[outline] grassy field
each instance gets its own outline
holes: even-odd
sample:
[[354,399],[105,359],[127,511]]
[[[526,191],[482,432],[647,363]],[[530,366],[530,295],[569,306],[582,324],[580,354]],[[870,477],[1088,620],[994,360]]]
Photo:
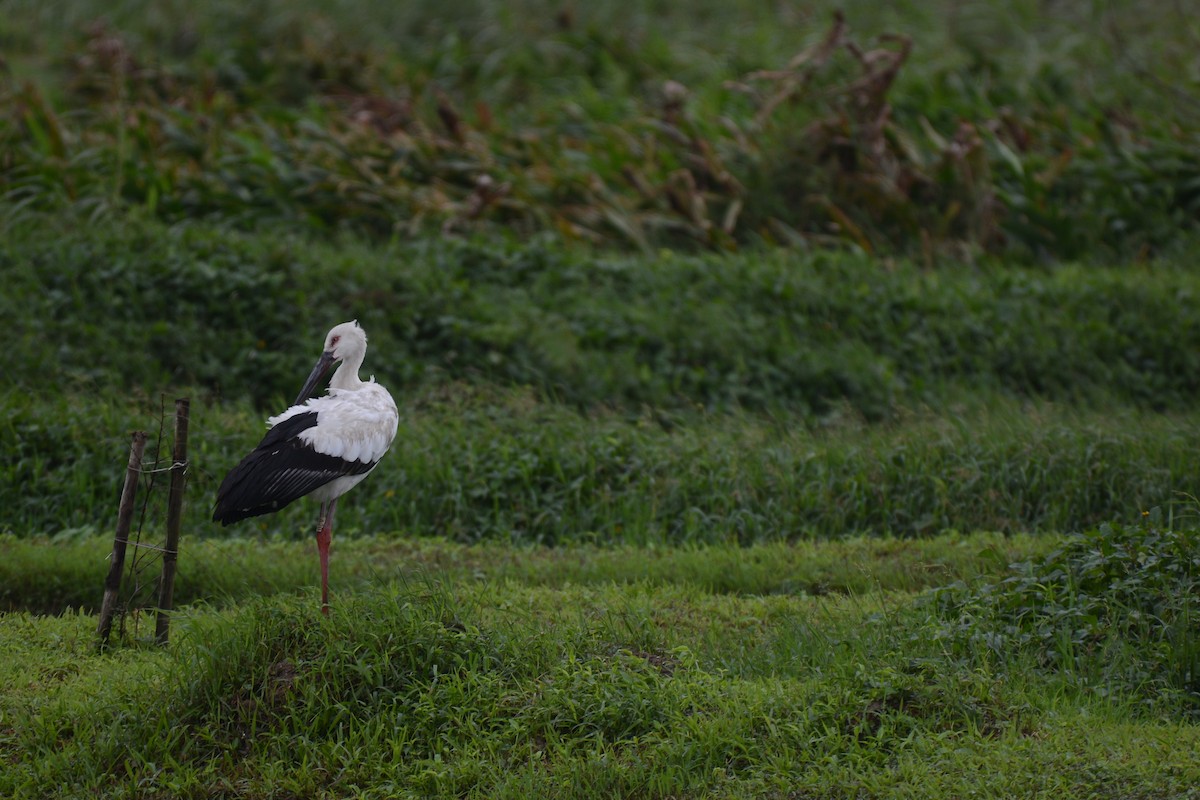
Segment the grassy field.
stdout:
[[[1139,627],[1081,642],[1077,660],[1061,653],[1073,630],[1056,622],[1050,646],[984,637],[990,616],[978,611],[970,635],[959,627],[969,605],[983,603],[1002,617],[1005,588],[933,605],[910,590],[958,576],[980,581],[1004,570],[1005,558],[1046,547],[1037,540],[941,538],[923,543],[860,541],[792,549],[624,551],[471,548],[355,542],[334,560],[339,573],[370,568],[373,586],[339,596],[331,619],[320,618],[312,589],[292,595],[281,565],[302,555],[295,546],[269,548],[277,584],[265,590],[245,563],[258,547],[208,548],[196,557],[207,569],[235,571],[225,606],[195,605],[177,617],[171,649],[130,645],[100,656],[93,649],[94,617],[72,613],[49,619],[11,612],[0,619],[5,687],[0,704],[1,789],[11,797],[90,795],[135,797],[418,796],[510,797],[715,796],[1041,796],[1184,797],[1195,791],[1197,739],[1185,688],[1166,679],[1147,652],[1119,651]],[[1123,627],[1134,611],[1095,597],[1108,613],[1103,624]],[[1052,568],[1085,561],[1095,540],[1046,563]],[[817,598],[796,584],[815,571],[833,594]],[[1145,625],[1140,645],[1168,644]],[[1144,573],[1115,569],[1109,577],[1143,581]],[[1102,666],[1081,651],[1086,647],[1106,651]],[[1046,602],[1057,587],[1043,576]],[[1164,562],[1180,555],[1160,548]],[[1064,619],[1061,607],[1043,617]]]
[[[729,798],[1200,798],[1200,466],[1194,398],[1200,389],[1200,161],[1200,29],[1180,2],[718,2],[231,2],[8,2],[0,21],[0,376],[0,798]],[[225,529],[209,520],[216,485],[294,394],[329,326],[355,317],[372,337],[365,367],[397,397],[402,425],[387,460],[340,505],[332,568],[333,615],[319,615],[311,503]],[[152,467],[166,466],[163,407],[192,398],[188,490],[170,647],[152,645],[155,552],[136,548],[113,642],[96,649],[97,613],[131,429],[151,432]],[[162,539],[165,477],[145,474],[137,537],[151,545]]]
[[[465,390],[432,393],[404,406],[404,421],[387,466],[356,490],[341,528],[347,534],[376,531],[442,536],[458,542],[490,541],[550,545],[573,543],[664,545],[790,541],[876,533],[912,538],[945,531],[1068,532],[1128,519],[1151,507],[1178,504],[1200,479],[1194,455],[1196,414],[1106,409],[1083,411],[1039,403],[1027,407],[995,400],[987,407],[939,414],[921,410],[885,423],[867,423],[851,415],[810,426],[798,415],[769,417],[746,414],[582,414],[570,408],[497,392],[486,397]],[[0,493],[8,510],[3,529],[19,537],[41,533],[67,539],[106,530],[113,520],[132,428],[158,433],[160,402],[126,403],[84,398],[47,403],[9,395],[9,422],[0,440],[14,457],[0,474]],[[194,459],[184,521],[196,536],[306,534],[315,512],[302,504],[228,530],[210,522],[212,499],[221,478],[261,437],[262,415],[236,406],[197,403],[192,413]],[[166,486],[160,475],[149,509],[162,518]]]

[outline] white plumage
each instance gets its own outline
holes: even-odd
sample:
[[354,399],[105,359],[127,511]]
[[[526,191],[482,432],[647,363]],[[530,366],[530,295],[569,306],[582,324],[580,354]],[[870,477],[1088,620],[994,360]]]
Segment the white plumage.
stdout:
[[[321,558],[323,611],[328,609],[328,552],[336,499],[367,477],[390,447],[398,427],[398,411],[389,393],[373,379],[361,381],[357,374],[365,356],[367,337],[354,320],[334,327],[326,336],[325,347],[293,406],[267,420],[270,429],[258,446],[227,475],[219,489],[213,519],[227,525],[245,518],[273,512],[304,496],[312,496],[321,503],[317,540]],[[310,397],[334,362],[342,362],[331,379],[327,396]]]
[[300,432],[299,437],[302,442],[320,453],[349,461],[378,462],[387,451],[395,435],[398,425],[398,412],[390,394],[372,380],[355,390],[331,389],[328,396],[311,399],[268,419],[269,426],[273,427],[299,414],[315,411],[318,415],[317,424]]

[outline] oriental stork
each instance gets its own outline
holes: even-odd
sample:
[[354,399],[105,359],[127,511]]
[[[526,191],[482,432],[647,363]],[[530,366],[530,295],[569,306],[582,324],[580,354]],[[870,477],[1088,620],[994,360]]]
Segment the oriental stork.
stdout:
[[[258,446],[228,473],[218,490],[213,519],[225,525],[278,510],[307,494],[320,501],[316,538],[319,553],[322,588],[322,612],[328,616],[328,561],[336,500],[368,476],[390,447],[398,428],[398,410],[390,394],[372,378],[364,383],[357,375],[366,353],[367,336],[356,320],[337,325],[326,335],[323,351],[293,405],[267,421],[269,430]],[[311,397],[331,366],[339,360],[326,396]]]

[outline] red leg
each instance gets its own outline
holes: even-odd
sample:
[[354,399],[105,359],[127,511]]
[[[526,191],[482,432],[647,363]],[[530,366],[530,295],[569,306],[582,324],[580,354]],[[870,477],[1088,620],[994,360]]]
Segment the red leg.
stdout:
[[318,529],[316,533],[316,540],[319,554],[322,585],[322,613],[328,616],[328,562],[331,533],[330,519],[327,510],[327,504],[322,502],[318,522]]
[[316,536],[320,560],[322,591],[322,613],[328,617],[329,611],[328,574],[329,554],[332,535],[332,526],[336,499],[322,505],[318,531]]

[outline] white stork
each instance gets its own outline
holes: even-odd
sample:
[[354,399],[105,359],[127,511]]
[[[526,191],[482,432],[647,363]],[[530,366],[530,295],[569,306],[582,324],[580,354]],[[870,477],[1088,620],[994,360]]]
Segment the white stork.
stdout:
[[[322,582],[322,612],[328,615],[328,560],[336,500],[366,477],[388,450],[398,429],[398,410],[389,392],[373,380],[362,382],[357,375],[365,356],[367,336],[356,320],[336,325],[326,336],[323,352],[292,407],[267,420],[270,429],[258,446],[227,474],[218,491],[213,519],[225,525],[247,518],[273,512],[308,494],[320,501],[317,538]],[[342,362],[330,380],[328,396],[311,397],[331,366],[338,361]]]

